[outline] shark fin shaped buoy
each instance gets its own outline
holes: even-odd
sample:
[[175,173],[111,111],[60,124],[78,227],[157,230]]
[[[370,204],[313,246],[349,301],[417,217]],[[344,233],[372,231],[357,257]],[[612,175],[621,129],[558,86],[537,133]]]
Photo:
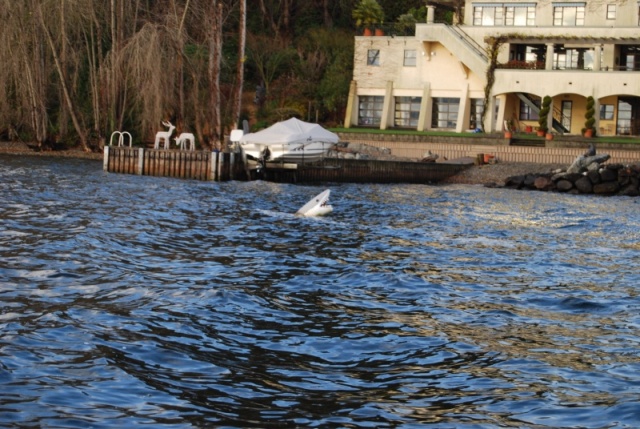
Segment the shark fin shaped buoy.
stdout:
[[333,210],[332,206],[329,204],[330,190],[328,189],[319,194],[313,198],[303,206],[296,212],[296,216],[310,217],[317,216],[323,216],[328,214],[332,212]]

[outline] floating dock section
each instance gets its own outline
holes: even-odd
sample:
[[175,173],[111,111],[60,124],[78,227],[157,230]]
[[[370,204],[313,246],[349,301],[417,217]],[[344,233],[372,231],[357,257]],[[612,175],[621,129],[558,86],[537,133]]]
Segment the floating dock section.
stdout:
[[267,163],[263,172],[265,180],[287,183],[338,182],[361,183],[410,183],[421,184],[436,183],[449,177],[469,167],[470,164],[413,162],[403,161],[359,160],[353,159],[326,159],[317,165],[305,165],[274,163]]
[[467,168],[470,164],[450,163],[430,163],[399,161],[340,159],[328,158],[313,164],[279,163],[275,162],[260,166],[243,158],[240,154],[204,151],[163,150],[114,146],[107,146],[104,150],[104,171],[114,173],[156,176],[208,181],[249,180],[259,179],[283,183],[345,182],[358,183],[416,183],[420,184],[436,183]]

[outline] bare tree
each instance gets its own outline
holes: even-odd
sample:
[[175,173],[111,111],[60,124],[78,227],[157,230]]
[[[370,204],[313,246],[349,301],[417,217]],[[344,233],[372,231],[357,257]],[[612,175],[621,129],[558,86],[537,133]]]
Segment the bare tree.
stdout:
[[234,129],[239,124],[242,104],[242,95],[244,84],[244,70],[246,58],[245,52],[246,38],[246,0],[239,0],[239,5],[238,48],[238,57],[237,61],[235,89],[232,118],[232,125]]
[[292,19],[292,13],[296,0],[259,0],[259,5],[262,16],[273,33],[276,39],[283,37],[287,38],[290,36]]
[[127,79],[126,84],[136,90],[130,92],[130,98],[126,100],[129,108],[137,112],[138,127],[145,136],[154,135],[162,119],[169,119],[174,115],[173,108],[175,97],[175,84],[178,74],[176,64],[174,60],[178,54],[175,50],[176,46],[173,37],[164,26],[147,22],[127,42],[123,47],[118,57],[110,57],[107,66],[109,68],[117,67],[122,69]]
[[212,11],[212,23],[209,49],[209,59],[210,107],[212,110],[212,140],[215,145],[221,147],[222,135],[222,126],[220,104],[220,81],[222,41],[222,22],[223,6],[222,2],[214,0]]
[[36,11],[46,39],[52,52],[56,71],[60,80],[61,88],[68,111],[77,133],[82,147],[84,151],[90,151],[87,142],[87,134],[79,120],[78,116],[76,113],[75,108],[67,82],[67,77],[64,68],[52,37],[48,30],[47,25],[41,5],[40,4]]
[[2,110],[4,121],[14,122],[17,127],[24,125],[32,131],[38,146],[42,146],[48,136],[47,131],[48,116],[46,103],[47,73],[48,68],[46,51],[42,48],[44,41],[41,27],[31,11],[38,6],[37,0],[29,0],[22,2],[16,2],[9,0],[1,0],[0,5],[0,13],[2,17],[2,22],[11,22],[12,25],[0,26],[0,53],[1,57],[12,61],[3,61],[1,85],[5,94],[13,93],[12,97],[2,98],[5,103],[13,105],[7,110]]

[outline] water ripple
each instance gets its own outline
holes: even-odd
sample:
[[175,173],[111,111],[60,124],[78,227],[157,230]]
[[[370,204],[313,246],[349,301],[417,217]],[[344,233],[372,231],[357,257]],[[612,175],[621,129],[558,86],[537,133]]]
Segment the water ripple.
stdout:
[[105,174],[97,162],[0,156],[0,329],[0,420],[2,427],[454,427],[458,428],[497,427],[637,427],[639,421],[640,277],[634,268],[640,249],[640,220],[635,199],[588,197],[511,191],[470,186],[331,185],[334,211],[328,218],[297,218],[292,213],[323,188],[262,182],[209,183],[136,176]]

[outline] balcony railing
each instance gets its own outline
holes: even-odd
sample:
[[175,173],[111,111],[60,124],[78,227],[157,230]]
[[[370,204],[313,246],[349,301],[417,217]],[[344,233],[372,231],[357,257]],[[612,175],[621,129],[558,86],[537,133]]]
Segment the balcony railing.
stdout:
[[374,30],[378,30],[377,34],[382,36],[389,36],[393,37],[400,36],[409,36],[407,37],[415,36],[415,24],[399,23],[380,23],[367,26],[363,26],[357,29],[357,33],[361,34],[364,28],[369,28],[373,32]]
[[[545,70],[545,63],[540,61],[527,61],[511,60],[497,66],[498,69],[509,69],[532,70]],[[626,66],[602,66],[601,71],[621,71],[638,72],[640,71],[640,67]],[[574,67],[563,65],[562,66],[554,65],[552,70],[574,70],[593,71],[593,67],[582,67],[574,66]]]
[[527,61],[515,60],[511,60],[506,63],[499,64],[497,68],[502,69],[532,69],[545,70],[545,63],[540,61]]

